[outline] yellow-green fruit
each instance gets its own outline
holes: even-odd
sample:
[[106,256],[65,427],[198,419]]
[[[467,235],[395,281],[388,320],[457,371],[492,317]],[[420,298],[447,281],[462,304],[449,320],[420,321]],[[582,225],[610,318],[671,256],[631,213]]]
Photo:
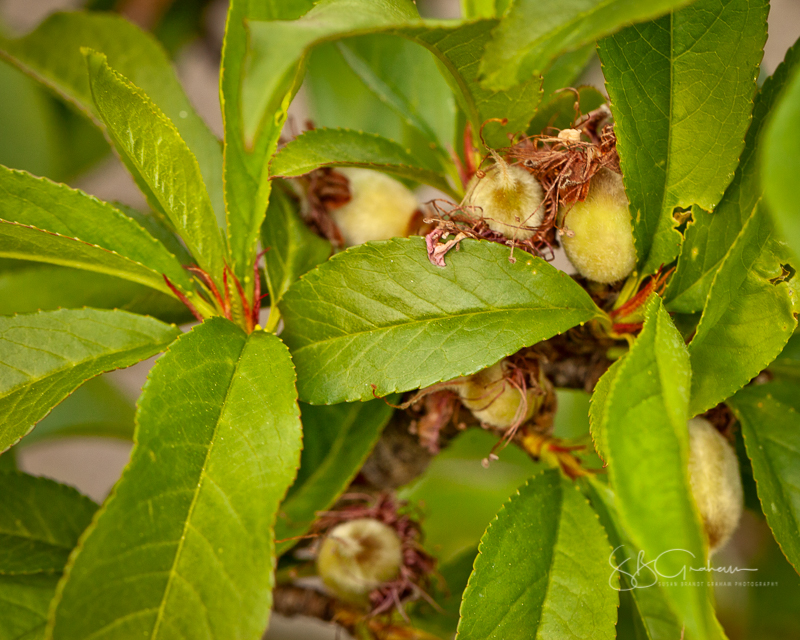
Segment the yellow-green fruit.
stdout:
[[360,518],[336,526],[326,537],[320,549],[317,559],[318,571],[324,582],[338,598],[351,602],[363,602],[369,593],[383,584],[397,577],[402,565],[402,553],[401,542],[394,530],[380,521],[370,518]]
[[737,457],[732,447],[711,423],[703,418],[693,418],[688,424],[690,444],[689,471],[692,492],[702,518],[709,543],[709,548],[712,553],[725,544],[737,527],[743,510],[743,491]]
[[331,217],[338,227],[347,246],[353,246],[372,241],[407,236],[412,218],[418,207],[417,199],[411,191],[400,182],[380,172],[357,168],[336,169],[348,178],[351,200],[346,204],[331,211]]
[[463,203],[465,213],[477,219],[482,217],[493,231],[514,239],[527,240],[536,232],[531,228],[541,225],[544,217],[543,190],[537,179],[522,167],[503,163],[495,165],[481,177],[474,176],[467,188],[467,194]]
[[630,214],[621,175],[605,168],[593,177],[586,200],[575,204],[566,214],[566,226],[569,232],[562,237],[562,243],[570,261],[580,274],[592,281],[603,283],[613,283],[627,277],[635,267],[636,257]]

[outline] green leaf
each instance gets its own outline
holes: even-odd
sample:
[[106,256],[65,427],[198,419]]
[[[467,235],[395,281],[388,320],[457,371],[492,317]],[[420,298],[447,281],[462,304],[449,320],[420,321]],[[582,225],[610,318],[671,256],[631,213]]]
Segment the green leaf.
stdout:
[[40,573],[31,575],[0,576],[0,619],[3,623],[0,627],[0,640],[43,640],[49,606],[54,594],[60,575],[52,573]]
[[[553,134],[552,130],[547,132],[548,127],[563,129],[571,127],[576,115],[575,109],[576,97],[572,91],[564,91],[552,96],[542,104],[531,121],[528,130],[529,135],[537,135],[543,133]],[[606,102],[604,95],[593,87],[581,87],[578,89],[580,112],[585,114],[597,108]]]
[[273,524],[279,503],[295,474],[300,459],[301,433],[290,354],[276,336],[259,331],[248,336],[227,320],[212,318],[183,336],[152,369],[138,408],[136,442],[130,463],[67,567],[48,626],[48,639],[158,637],[259,639],[267,624],[271,603],[274,563]]
[[608,586],[608,560],[613,552],[596,515],[576,486],[553,469],[531,478],[503,507],[484,535],[463,600],[457,638],[461,640],[483,639],[524,640],[535,638],[580,639],[587,638],[614,638],[618,594]]
[[642,276],[650,273],[677,257],[681,240],[672,215],[674,208],[696,205],[712,212],[730,183],[744,144],[744,137],[749,124],[758,69],[766,36],[767,0],[700,0],[659,20],[630,27],[600,42],[599,50],[614,115],[621,164],[634,221],[634,234]]
[[0,318],[0,451],[7,449],[30,431],[38,421],[86,380],[102,372],[129,366],[159,352],[179,334],[178,329],[150,318],[120,311],[82,310],[63,310]]
[[[177,286],[187,291],[193,290],[192,281],[176,258],[148,232],[128,216],[110,205],[84,193],[42,178],[36,178],[24,172],[0,167],[0,218],[78,240],[112,252],[166,276]],[[165,289],[162,283],[158,288]]]
[[706,411],[735,393],[775,359],[781,352],[797,325],[796,284],[779,280],[782,268],[770,242],[774,235],[772,220],[758,207],[747,222],[723,261],[712,282],[707,302],[693,339],[689,345],[693,375],[690,409],[692,416]]
[[222,193],[222,156],[220,143],[195,111],[184,92],[168,57],[161,46],[152,36],[121,17],[111,14],[75,12],[53,14],[26,36],[14,40],[0,39],[0,55],[53,89],[99,121],[101,117],[93,103],[85,61],[80,49],[86,47],[106,54],[111,66],[140,87],[176,126],[181,136],[197,158],[217,216],[221,221],[224,211]]
[[589,414],[590,430],[595,449],[598,454],[603,461],[607,461],[607,446],[605,430],[605,425],[607,420],[608,396],[613,382],[624,360],[624,356],[614,362],[598,381],[592,394]]
[[[672,323],[658,296],[653,295],[647,305],[644,328],[617,370],[608,393],[605,416],[606,454],[611,485],[618,498],[617,507],[621,522],[632,543],[644,552],[647,563],[658,558],[658,570],[661,576],[678,576],[687,564],[705,565],[707,550],[698,513],[690,492],[688,473],[688,432],[687,427],[691,373],[688,355],[681,336]],[[685,625],[687,634],[696,639],[724,637],[718,632],[704,572],[689,577],[700,586],[683,585],[667,592],[676,612]]]
[[784,61],[764,83],[755,97],[752,122],[745,138],[745,147],[735,173],[734,178],[714,212],[709,213],[695,206],[692,211],[693,221],[687,227],[675,274],[671,278],[665,297],[669,311],[691,313],[703,310],[711,283],[722,261],[762,197],[762,188],[758,165],[758,155],[765,123],[792,71],[800,60],[800,45],[788,50]]
[[299,215],[296,205],[292,198],[284,189],[276,188],[272,193],[261,235],[263,248],[268,249],[265,255],[267,284],[269,289],[271,305],[276,306],[294,281],[307,272],[330,257],[332,250],[330,242],[311,231]]
[[557,0],[515,0],[506,12],[487,47],[480,66],[481,77],[485,86],[494,90],[506,90],[525,81],[532,76],[542,75],[557,56],[584,46],[631,23],[652,19],[686,3],[686,0],[653,0],[645,3],[626,0],[577,0],[567,3]]
[[748,455],[752,462],[758,493],[766,519],[786,557],[796,570],[800,572],[800,480],[800,404],[798,400],[798,387],[796,382],[779,381],[763,385],[748,386],[737,393],[728,403],[740,421]]
[[[596,45],[594,41],[576,50],[567,52],[554,60],[543,77],[542,90],[546,100],[551,99],[556,91],[567,87],[572,87],[584,71],[596,52]],[[588,113],[589,109],[583,109],[582,113]],[[588,90],[591,87],[580,87]]]
[[281,555],[290,549],[298,541],[288,539],[304,535],[316,518],[316,512],[327,510],[347,488],[363,464],[392,414],[392,410],[382,399],[366,403],[341,404],[327,407],[302,406],[302,415],[304,447],[299,475],[291,493],[281,505],[275,529],[275,537],[278,541],[276,554]]
[[781,353],[769,367],[769,371],[777,378],[786,378],[792,380],[800,380],[800,335],[793,335],[789,340]]
[[345,129],[315,129],[302,134],[284,146],[273,158],[270,164],[270,172],[273,177],[298,177],[322,166],[353,166],[373,169],[432,186],[458,199],[457,191],[448,182],[440,166],[427,166],[400,144],[377,135]]
[[60,573],[66,563],[68,556],[77,543],[79,537],[90,523],[97,505],[70,487],[52,481],[18,472],[0,473],[0,486],[4,487],[0,499],[0,574],[11,575],[43,572]]
[[422,237],[368,243],[338,254],[297,282],[283,298],[281,309],[285,322],[284,336],[298,370],[299,398],[315,405],[384,396],[393,392],[411,390],[481,370],[525,346],[531,345],[602,315],[583,288],[543,260],[520,252],[512,263],[507,247],[483,241],[464,240],[459,251],[448,253],[446,268],[430,264]]
[[183,239],[200,266],[208,272],[221,288],[225,251],[211,204],[197,161],[173,124],[142,91],[109,66],[104,55],[87,50],[86,56],[93,99],[110,137],[125,164],[134,168],[144,182],[145,191],[153,208],[162,210]]

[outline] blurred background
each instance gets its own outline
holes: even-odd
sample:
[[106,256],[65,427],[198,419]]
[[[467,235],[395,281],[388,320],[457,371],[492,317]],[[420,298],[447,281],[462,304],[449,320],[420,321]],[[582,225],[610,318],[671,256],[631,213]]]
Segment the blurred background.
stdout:
[[[146,203],[120,162],[111,153],[101,134],[85,117],[14,68],[0,60],[0,164],[70,184],[100,198],[146,210]],[[128,460],[135,403],[152,361],[91,380],[35,428],[16,456],[21,469],[72,485],[99,502],[105,498]],[[53,11],[82,9],[119,12],[143,28],[153,32],[172,57],[179,76],[195,108],[218,136],[223,135],[218,90],[218,70],[228,2],[219,0],[0,0],[0,32],[11,37],[29,31]],[[486,525],[509,494],[529,477],[536,466],[522,454],[508,448],[488,471],[479,464],[493,444],[489,434],[471,431],[458,438],[401,497],[422,504],[428,545],[443,560],[475,547]],[[714,559],[719,566],[758,567],[757,580],[779,583],[777,587],[744,588],[722,587],[716,589],[720,614],[730,638],[800,638],[800,580],[776,547],[760,513],[751,477],[746,485],[750,507],[733,541]],[[309,118],[322,126],[355,126],[389,135],[403,136],[399,125],[379,106],[365,101],[342,102],[342,87],[356,95],[365,90],[336,49],[322,47],[312,58],[309,77],[291,108],[289,127],[299,131]],[[800,33],[800,0],[772,0],[769,31],[761,76],[771,74]],[[24,298],[29,308],[19,307],[20,269],[36,267],[0,259],[0,315],[52,307],[57,297],[59,267],[53,268],[53,289],[27,291]],[[588,395],[577,391],[559,391],[558,436],[576,436],[588,431]],[[300,638],[309,640],[337,637],[326,624],[275,619],[267,637],[273,640]],[[421,60],[432,67],[430,82],[414,90],[442,92],[440,127],[452,126],[453,102],[430,60]],[[416,0],[423,17],[459,18],[460,0]],[[45,437],[54,429],[78,434],[94,423],[105,423],[121,435],[119,439],[96,439],[77,436],[55,440]],[[604,90],[599,61],[591,59],[578,83]],[[106,287],[108,283],[87,276],[83,304],[92,306],[92,287]],[[130,295],[128,285],[118,280],[121,307]]]

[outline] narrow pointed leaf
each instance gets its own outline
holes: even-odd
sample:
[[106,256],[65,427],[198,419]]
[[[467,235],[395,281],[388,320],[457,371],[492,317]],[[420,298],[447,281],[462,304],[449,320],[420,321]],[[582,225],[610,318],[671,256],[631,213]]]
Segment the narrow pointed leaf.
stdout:
[[507,246],[466,239],[459,250],[448,253],[446,268],[430,264],[422,237],[369,243],[342,252],[299,280],[285,295],[281,307],[285,323],[283,337],[290,348],[298,371],[299,398],[313,404],[337,403],[410,390],[478,371],[521,349],[602,315],[587,293],[570,278],[541,259],[518,253],[511,263]]
[[180,334],[177,328],[150,318],[120,311],[83,310],[63,310],[0,318],[0,437],[0,451],[5,450],[29,432],[38,421],[86,380],[105,371],[129,366],[161,351]]
[[696,205],[712,212],[730,183],[744,145],[744,137],[749,124],[758,69],[766,36],[767,0],[699,0],[685,8],[651,22],[630,27],[600,42],[599,50],[614,115],[623,176],[634,219],[634,233],[642,274],[650,273],[677,257],[681,239],[672,216],[673,208]]
[[548,470],[528,481],[503,507],[482,538],[472,574],[464,594],[457,636],[458,640],[527,640],[531,638],[554,639],[614,639],[618,593],[608,586],[609,567],[607,561],[613,552],[597,516],[577,487],[555,470]]
[[302,416],[304,447],[300,470],[296,484],[285,501],[281,504],[276,525],[277,555],[283,554],[298,541],[289,539],[305,534],[315,519],[317,511],[326,511],[347,488],[363,464],[392,414],[392,408],[380,399],[365,403],[340,404],[328,407],[302,406]]
[[0,485],[4,489],[0,495],[0,575],[29,574],[41,572],[60,573],[65,566],[68,556],[77,543],[79,536],[89,526],[97,505],[70,487],[45,478],[39,478],[18,472],[0,473]]
[[590,404],[589,420],[590,424],[590,431],[595,449],[602,460],[607,461],[607,446],[605,430],[606,414],[608,407],[608,396],[613,382],[624,360],[624,357],[614,362],[598,381],[592,393]]
[[136,443],[129,465],[68,566],[48,625],[48,639],[144,637],[154,639],[175,637],[255,640],[260,639],[269,618],[274,566],[274,541],[272,529],[279,503],[295,475],[300,456],[301,434],[292,367],[288,352],[276,336],[259,331],[248,336],[227,320],[211,319],[183,336],[153,368],[138,407]]
[[0,55],[53,89],[99,121],[100,116],[93,102],[81,47],[87,47],[105,54],[111,66],[141,88],[176,126],[181,136],[197,158],[215,210],[220,221],[224,213],[222,194],[222,156],[220,143],[193,108],[181,86],[167,54],[153,36],[121,17],[113,14],[91,12],[54,13],[30,33],[18,39],[0,39]]
[[750,386],[740,391],[729,402],[740,422],[748,454],[753,464],[753,473],[764,514],[783,552],[796,571],[800,572],[800,469],[800,403],[798,399],[798,386],[796,382],[781,381],[767,384]]
[[141,90],[110,67],[102,54],[86,51],[92,94],[96,107],[121,158],[140,175],[149,191],[152,206],[163,210],[198,262],[221,286],[224,260],[224,248],[212,207],[197,161],[173,124]]

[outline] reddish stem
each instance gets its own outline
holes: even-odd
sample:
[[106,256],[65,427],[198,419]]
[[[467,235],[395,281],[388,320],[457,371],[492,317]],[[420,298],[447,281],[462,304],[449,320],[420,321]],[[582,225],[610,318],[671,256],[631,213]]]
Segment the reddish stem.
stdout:
[[203,322],[204,318],[197,310],[184,294],[176,288],[165,274],[162,274],[167,285],[170,289],[178,298],[191,312],[198,321]]

